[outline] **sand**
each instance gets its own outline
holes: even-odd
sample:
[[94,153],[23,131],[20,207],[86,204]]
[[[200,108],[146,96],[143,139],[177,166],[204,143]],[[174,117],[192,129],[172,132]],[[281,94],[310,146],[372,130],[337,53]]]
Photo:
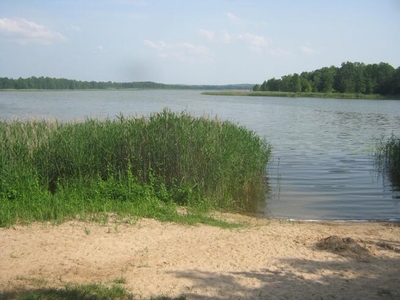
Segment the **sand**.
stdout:
[[125,288],[139,299],[162,295],[173,296],[183,295],[190,299],[400,299],[400,226],[395,223],[306,223],[259,219],[237,215],[222,216],[246,224],[242,229],[223,229],[204,225],[190,226],[161,222],[149,219],[142,219],[133,224],[111,222],[106,224],[72,221],[57,225],[36,223],[31,225],[0,229],[0,298],[10,291],[31,290],[52,287],[64,288],[67,283],[79,284],[96,283],[110,284],[123,278]]

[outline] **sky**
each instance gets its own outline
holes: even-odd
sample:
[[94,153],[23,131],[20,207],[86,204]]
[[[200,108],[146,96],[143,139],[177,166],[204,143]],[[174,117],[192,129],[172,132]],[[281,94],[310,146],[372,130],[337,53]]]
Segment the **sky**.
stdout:
[[386,62],[396,68],[400,66],[400,0],[178,0],[0,0],[0,77],[17,78],[37,77],[44,76],[90,81],[113,81],[117,82],[150,81],[171,84],[218,84],[261,83],[265,80],[334,65],[340,67],[342,62],[362,62],[368,64]]

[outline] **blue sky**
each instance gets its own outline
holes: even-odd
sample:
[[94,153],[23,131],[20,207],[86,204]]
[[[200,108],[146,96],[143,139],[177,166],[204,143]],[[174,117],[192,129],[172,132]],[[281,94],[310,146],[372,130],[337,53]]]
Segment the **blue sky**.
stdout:
[[387,62],[396,68],[400,66],[400,0],[284,0],[278,1],[260,0],[62,0],[0,0],[0,77],[14,78],[36,76],[46,76],[82,80],[107,81],[150,81],[183,84],[203,84],[260,83],[267,79],[333,65],[338,66],[345,61],[371,63]]

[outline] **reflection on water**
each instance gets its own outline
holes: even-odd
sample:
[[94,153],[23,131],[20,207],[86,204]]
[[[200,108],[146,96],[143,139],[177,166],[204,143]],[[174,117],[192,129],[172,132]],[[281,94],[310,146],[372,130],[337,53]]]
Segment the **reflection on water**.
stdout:
[[198,116],[208,115],[230,120],[253,130],[268,140],[272,144],[274,155],[267,174],[270,190],[267,207],[261,208],[261,213],[281,218],[310,219],[389,219],[400,218],[399,192],[392,189],[377,173],[374,165],[373,154],[375,145],[383,136],[388,137],[392,134],[400,136],[400,101],[348,100],[294,98],[240,97],[229,97],[203,96],[197,91],[90,91],[0,92],[0,119],[17,117],[21,118],[28,117],[56,118],[61,120],[80,119],[87,117],[113,118],[122,112],[127,115],[147,114],[160,111],[167,106],[173,111],[185,111]]

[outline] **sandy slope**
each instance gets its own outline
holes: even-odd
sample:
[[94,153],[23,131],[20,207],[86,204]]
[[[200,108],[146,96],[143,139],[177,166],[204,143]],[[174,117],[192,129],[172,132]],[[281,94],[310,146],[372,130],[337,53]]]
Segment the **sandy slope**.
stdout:
[[[327,223],[323,224],[309,223],[295,223],[263,220],[235,215],[223,215],[244,222],[248,225],[240,229],[223,229],[207,226],[186,226],[143,219],[132,225],[111,223],[103,225],[73,221],[57,226],[36,224],[0,230],[0,299],[5,291],[20,289],[35,289],[45,287],[63,287],[67,283],[82,283],[101,282],[108,285],[114,280],[122,277],[126,279],[125,287],[139,298],[154,295],[186,295],[188,299],[400,299],[400,228],[398,224],[371,223]],[[339,244],[334,254],[328,249],[318,250],[316,244],[333,235],[352,238],[364,252],[352,252],[354,248],[342,249]]]

